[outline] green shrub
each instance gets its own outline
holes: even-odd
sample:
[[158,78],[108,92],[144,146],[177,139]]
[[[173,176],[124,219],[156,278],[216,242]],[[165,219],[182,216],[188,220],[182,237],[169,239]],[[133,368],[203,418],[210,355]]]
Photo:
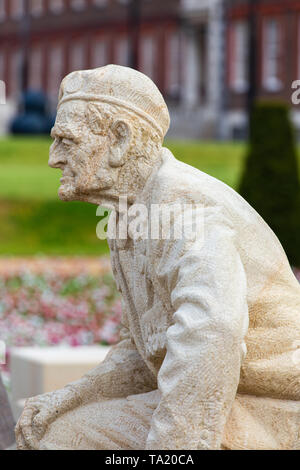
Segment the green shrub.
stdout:
[[300,266],[300,188],[297,157],[294,134],[289,118],[289,110],[285,104],[272,102],[257,103],[253,110],[250,121],[250,138],[245,166],[240,185],[240,194],[251,204],[270,226],[279,238],[290,260],[293,265]]

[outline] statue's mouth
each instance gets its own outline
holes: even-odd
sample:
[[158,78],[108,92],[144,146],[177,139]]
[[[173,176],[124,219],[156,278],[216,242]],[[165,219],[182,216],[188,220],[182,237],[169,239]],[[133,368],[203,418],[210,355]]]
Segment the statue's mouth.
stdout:
[[65,184],[69,183],[73,181],[75,177],[75,173],[70,169],[65,169],[63,173],[62,178],[60,180],[61,184]]
[[62,184],[66,184],[71,182],[74,178],[73,176],[64,176],[60,179],[60,183]]

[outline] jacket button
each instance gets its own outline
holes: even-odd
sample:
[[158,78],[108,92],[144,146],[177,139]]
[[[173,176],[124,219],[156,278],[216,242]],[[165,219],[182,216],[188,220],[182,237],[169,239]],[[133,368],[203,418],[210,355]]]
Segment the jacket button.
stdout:
[[209,431],[205,429],[200,432],[200,436],[199,436],[201,440],[206,441],[209,437]]

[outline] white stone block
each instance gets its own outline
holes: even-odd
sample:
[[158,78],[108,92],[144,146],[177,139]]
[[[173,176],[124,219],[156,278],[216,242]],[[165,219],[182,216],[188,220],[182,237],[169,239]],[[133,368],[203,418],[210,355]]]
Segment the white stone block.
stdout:
[[73,348],[67,347],[37,348],[13,348],[11,352],[11,395],[13,412],[15,419],[18,419],[23,408],[25,399],[62,388],[67,384],[78,379],[102,362],[110,348],[102,346],[86,346]]

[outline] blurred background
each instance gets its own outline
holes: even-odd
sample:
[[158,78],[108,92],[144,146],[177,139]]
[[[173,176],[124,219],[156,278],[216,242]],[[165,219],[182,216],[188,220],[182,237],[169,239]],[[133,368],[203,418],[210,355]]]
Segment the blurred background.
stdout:
[[[169,105],[172,122],[166,144],[178,158],[220,179],[241,193],[269,223],[283,244],[296,275],[300,277],[300,196],[299,171],[300,105],[292,98],[294,81],[300,78],[300,0],[4,0],[0,0],[0,78],[6,87],[6,101],[0,100],[0,336],[7,346],[6,364],[2,366],[2,376],[17,418],[24,397],[62,386],[53,376],[66,380],[66,369],[59,369],[60,359],[51,356],[55,372],[48,384],[36,389],[21,390],[20,373],[23,383],[36,380],[22,375],[32,357],[22,350],[14,351],[14,347],[67,347],[110,344],[117,342],[121,310],[120,301],[111,276],[107,244],[96,237],[96,206],[80,203],[62,203],[57,196],[60,174],[47,167],[50,142],[49,133],[55,119],[58,91],[62,78],[71,71],[98,67],[111,63],[130,66],[143,72],[154,80]],[[83,370],[75,356],[74,378]],[[35,348],[34,361],[44,365]],[[12,438],[6,436],[6,446]]]
[[[8,112],[18,105],[21,92],[28,89],[42,92],[48,97],[51,114],[55,111],[60,80],[70,71],[101,66],[110,63],[130,66],[139,69],[153,79],[167,100],[172,112],[172,126],[169,135],[182,138],[238,139],[246,137],[247,109],[250,94],[260,98],[282,99],[291,104],[291,83],[297,79],[300,65],[299,42],[299,18],[300,6],[298,0],[112,0],[0,0],[0,76],[7,86],[8,107],[1,109],[2,118],[1,131],[5,131]],[[300,129],[300,111],[294,106],[292,117],[298,133]],[[254,48],[251,33],[255,33]],[[252,74],[248,74],[250,60]]]

